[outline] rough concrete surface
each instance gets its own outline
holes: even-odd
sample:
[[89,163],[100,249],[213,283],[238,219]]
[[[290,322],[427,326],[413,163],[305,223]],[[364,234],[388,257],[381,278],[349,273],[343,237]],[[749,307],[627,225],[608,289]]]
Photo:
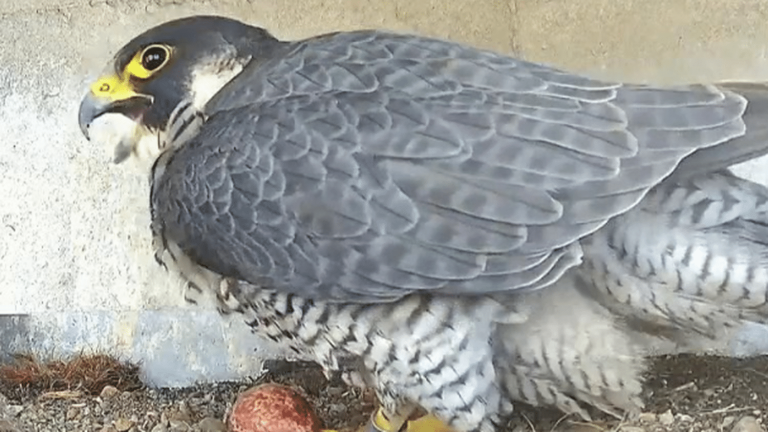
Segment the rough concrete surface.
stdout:
[[[81,136],[76,121],[77,107],[85,87],[116,49],[139,31],[166,20],[195,13],[217,13],[264,26],[281,38],[299,38],[328,31],[377,27],[450,38],[599,76],[649,82],[677,82],[718,79],[757,79],[767,77],[768,0],[660,0],[653,2],[625,0],[392,0],[272,0],[254,1],[7,0],[0,2],[0,121],[0,197],[0,347],[3,353],[30,348],[53,355],[64,355],[82,350],[107,350],[146,364],[149,381],[159,385],[179,385],[189,381],[235,377],[259,370],[258,358],[277,354],[276,348],[249,338],[240,322],[222,322],[212,313],[191,310],[182,302],[178,282],[155,265],[149,246],[146,177],[109,161],[109,150],[91,147]],[[756,328],[722,343],[725,350],[763,351],[753,343],[766,328]],[[755,179],[768,181],[762,162],[747,165],[740,171]]]

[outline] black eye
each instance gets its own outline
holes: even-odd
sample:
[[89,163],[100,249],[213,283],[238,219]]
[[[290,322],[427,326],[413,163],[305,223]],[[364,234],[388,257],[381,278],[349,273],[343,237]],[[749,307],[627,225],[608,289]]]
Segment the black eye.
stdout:
[[143,67],[149,71],[153,71],[159,68],[164,65],[167,59],[168,55],[168,51],[166,48],[159,46],[152,46],[144,50],[142,57],[142,63]]

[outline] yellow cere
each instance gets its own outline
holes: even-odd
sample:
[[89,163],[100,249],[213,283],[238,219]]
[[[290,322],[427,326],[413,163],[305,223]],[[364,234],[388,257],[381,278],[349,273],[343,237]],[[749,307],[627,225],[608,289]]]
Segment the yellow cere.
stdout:
[[108,75],[97,80],[91,87],[91,91],[94,95],[112,100],[121,100],[129,98],[136,95],[129,81],[128,77],[122,78],[116,75]]
[[112,100],[123,100],[135,96],[136,94],[130,81],[131,77],[142,79],[146,79],[150,77],[153,72],[146,69],[142,64],[143,51],[138,51],[123,70],[122,77],[116,74],[107,75],[100,78],[91,86],[91,90],[94,95],[108,98]]

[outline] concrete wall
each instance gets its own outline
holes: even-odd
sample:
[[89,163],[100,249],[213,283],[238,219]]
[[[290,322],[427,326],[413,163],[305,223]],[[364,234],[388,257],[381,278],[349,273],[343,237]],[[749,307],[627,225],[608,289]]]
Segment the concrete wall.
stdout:
[[[81,136],[76,122],[77,107],[86,85],[113,52],[137,32],[168,19],[196,13],[220,13],[266,27],[281,38],[297,38],[333,30],[379,27],[445,37],[604,77],[665,83],[719,79],[758,79],[768,77],[768,0],[386,0],[263,0],[245,1],[5,0],[0,3],[0,203],[0,357],[15,350],[31,348],[48,355],[64,355],[83,350],[106,350],[145,363],[148,381],[161,385],[180,385],[196,380],[233,378],[259,369],[258,357],[276,354],[276,348],[249,337],[239,321],[222,321],[215,312],[190,309],[182,303],[178,283],[155,265],[149,248],[146,180],[143,175],[109,163],[110,152],[90,145]],[[763,162],[745,167],[740,171],[762,181]],[[748,341],[739,346],[750,351],[758,348]]]

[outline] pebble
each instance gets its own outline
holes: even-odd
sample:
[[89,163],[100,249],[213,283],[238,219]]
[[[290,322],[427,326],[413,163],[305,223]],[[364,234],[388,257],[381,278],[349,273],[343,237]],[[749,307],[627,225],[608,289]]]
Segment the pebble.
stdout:
[[736,423],[731,432],[766,432],[762,425],[758,422],[756,418],[751,416],[744,416]]
[[672,410],[667,410],[667,411],[659,415],[658,418],[659,422],[663,425],[668,426],[675,422],[675,417],[671,411]]
[[125,432],[129,430],[134,424],[132,421],[124,418],[118,418],[114,423],[115,429],[119,432]]
[[169,431],[172,432],[187,432],[191,430],[190,425],[185,422],[173,420],[171,420],[170,423],[170,427]]
[[655,413],[649,412],[645,412],[638,415],[638,420],[642,423],[656,423],[657,421],[657,416]]
[[227,432],[227,428],[223,421],[213,417],[206,417],[197,424],[197,428],[202,432]]
[[24,409],[24,406],[20,405],[8,405],[7,404],[6,409],[7,414],[11,417],[15,417],[19,415]]
[[161,423],[159,423],[153,427],[150,431],[151,432],[167,432],[168,430],[165,424]]
[[1,393],[0,396],[0,432],[18,432],[18,430],[15,423],[11,421],[10,416],[7,412],[6,405],[7,401]]
[[80,414],[80,409],[77,407],[71,406],[73,407],[68,408],[65,417],[68,420],[73,420],[77,418]]
[[193,423],[193,417],[189,408],[187,404],[182,402],[177,410],[172,410],[166,414],[166,418],[171,422],[182,422],[188,425]]
[[10,420],[6,420],[0,419],[0,432],[19,432],[19,430],[14,423],[13,424]]
[[110,399],[118,395],[121,392],[115,387],[110,385],[106,385],[102,390],[100,394],[100,397],[105,400]]
[[192,413],[186,401],[183,401],[179,402],[179,415],[177,418],[181,419],[185,421],[190,422],[192,418]]
[[[599,430],[593,425],[582,423],[573,423],[562,429],[562,432],[599,432]],[[516,432],[529,432],[531,429],[523,429],[521,430],[516,430]],[[447,432],[450,430],[444,429],[439,429],[435,432]],[[418,428],[414,428],[414,430],[423,430]],[[430,428],[426,428],[424,429],[433,430]],[[633,432],[632,430],[627,432]]]
[[725,429],[733,425],[735,421],[736,420],[734,416],[726,416],[723,420],[721,425],[721,429]]

